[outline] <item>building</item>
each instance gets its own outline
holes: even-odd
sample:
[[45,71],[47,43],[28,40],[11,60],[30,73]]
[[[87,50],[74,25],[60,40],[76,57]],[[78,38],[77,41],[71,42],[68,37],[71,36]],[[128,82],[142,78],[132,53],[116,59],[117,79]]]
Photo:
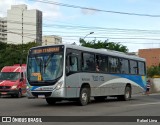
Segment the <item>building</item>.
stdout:
[[42,40],[42,42],[43,40],[42,45],[49,45],[54,44],[58,44],[62,43],[62,38],[58,36],[52,35],[45,35],[47,36],[43,36]]
[[138,53],[139,56],[146,59],[146,65],[147,67],[154,66],[159,66],[160,64],[160,48],[153,48],[151,49],[140,49]]
[[0,18],[0,42],[7,42],[7,19],[5,18]]
[[27,5],[23,4],[21,5],[12,5],[10,10],[7,11],[7,29],[8,31],[7,36],[7,40],[9,43],[18,44],[26,43],[35,41],[36,42],[40,44],[41,44],[42,40],[42,12],[38,10],[34,9],[30,10],[27,9]]

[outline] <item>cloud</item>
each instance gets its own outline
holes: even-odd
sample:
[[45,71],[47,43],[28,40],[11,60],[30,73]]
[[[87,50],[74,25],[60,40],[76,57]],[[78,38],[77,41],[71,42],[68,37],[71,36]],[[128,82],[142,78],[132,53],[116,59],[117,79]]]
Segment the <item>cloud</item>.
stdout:
[[[46,18],[49,19],[53,19],[51,20],[57,19],[62,17],[62,12],[61,14],[59,6],[54,5],[50,4],[47,4],[36,2],[33,4],[28,6],[32,9],[38,9],[42,11],[43,11],[43,18],[46,19]],[[57,1],[59,0],[55,0]]]
[[0,16],[4,17],[5,16],[7,15],[7,9],[9,9],[11,4],[15,3],[14,2],[14,0],[0,0]]
[[[11,5],[26,4],[28,7],[28,9],[37,9],[43,11],[43,18],[46,19],[44,18],[49,18],[53,20],[56,19],[60,18],[62,17],[62,13],[60,11],[59,6],[48,4],[46,4],[38,2],[35,2],[31,1],[33,2],[26,0],[0,0],[0,16],[7,16],[7,9],[10,9],[11,7]],[[53,0],[57,2],[60,0]]]

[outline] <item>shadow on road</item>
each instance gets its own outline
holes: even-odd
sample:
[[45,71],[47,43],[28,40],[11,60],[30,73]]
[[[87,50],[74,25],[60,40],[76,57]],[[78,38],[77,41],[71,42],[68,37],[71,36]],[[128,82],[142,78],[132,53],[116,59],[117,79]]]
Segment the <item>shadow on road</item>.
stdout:
[[2,95],[1,94],[0,99],[15,99],[26,98],[26,96],[23,96],[19,98],[17,97],[13,97],[9,95]]
[[[64,101],[58,102],[53,105],[48,105],[44,99],[44,103],[36,103],[32,104],[34,103],[31,104],[33,108],[34,107],[47,107],[45,106],[49,107],[47,106],[52,107],[68,107],[66,106],[70,107],[75,106],[79,106],[79,104],[75,101]],[[124,101],[120,101],[116,98],[112,97],[114,98],[110,98],[100,102],[93,100],[92,99],[88,106],[93,106],[98,105],[103,103],[106,104],[106,103],[110,104],[120,102],[126,102]],[[133,101],[131,102],[136,101],[140,99],[132,99],[128,102],[130,102]]]

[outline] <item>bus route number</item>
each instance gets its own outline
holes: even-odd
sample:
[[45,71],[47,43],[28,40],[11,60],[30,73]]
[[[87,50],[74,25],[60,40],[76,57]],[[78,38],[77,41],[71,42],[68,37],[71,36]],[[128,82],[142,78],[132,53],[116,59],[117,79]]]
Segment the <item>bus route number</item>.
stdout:
[[92,75],[93,81],[104,81],[104,76],[96,76]]

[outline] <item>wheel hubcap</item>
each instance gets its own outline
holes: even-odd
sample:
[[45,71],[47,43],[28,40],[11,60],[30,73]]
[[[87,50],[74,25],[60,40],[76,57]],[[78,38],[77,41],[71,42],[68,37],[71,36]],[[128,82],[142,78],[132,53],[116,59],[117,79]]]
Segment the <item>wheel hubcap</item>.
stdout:
[[126,98],[129,98],[130,94],[128,90],[126,93]]
[[87,93],[82,93],[82,100],[86,102],[87,100]]

